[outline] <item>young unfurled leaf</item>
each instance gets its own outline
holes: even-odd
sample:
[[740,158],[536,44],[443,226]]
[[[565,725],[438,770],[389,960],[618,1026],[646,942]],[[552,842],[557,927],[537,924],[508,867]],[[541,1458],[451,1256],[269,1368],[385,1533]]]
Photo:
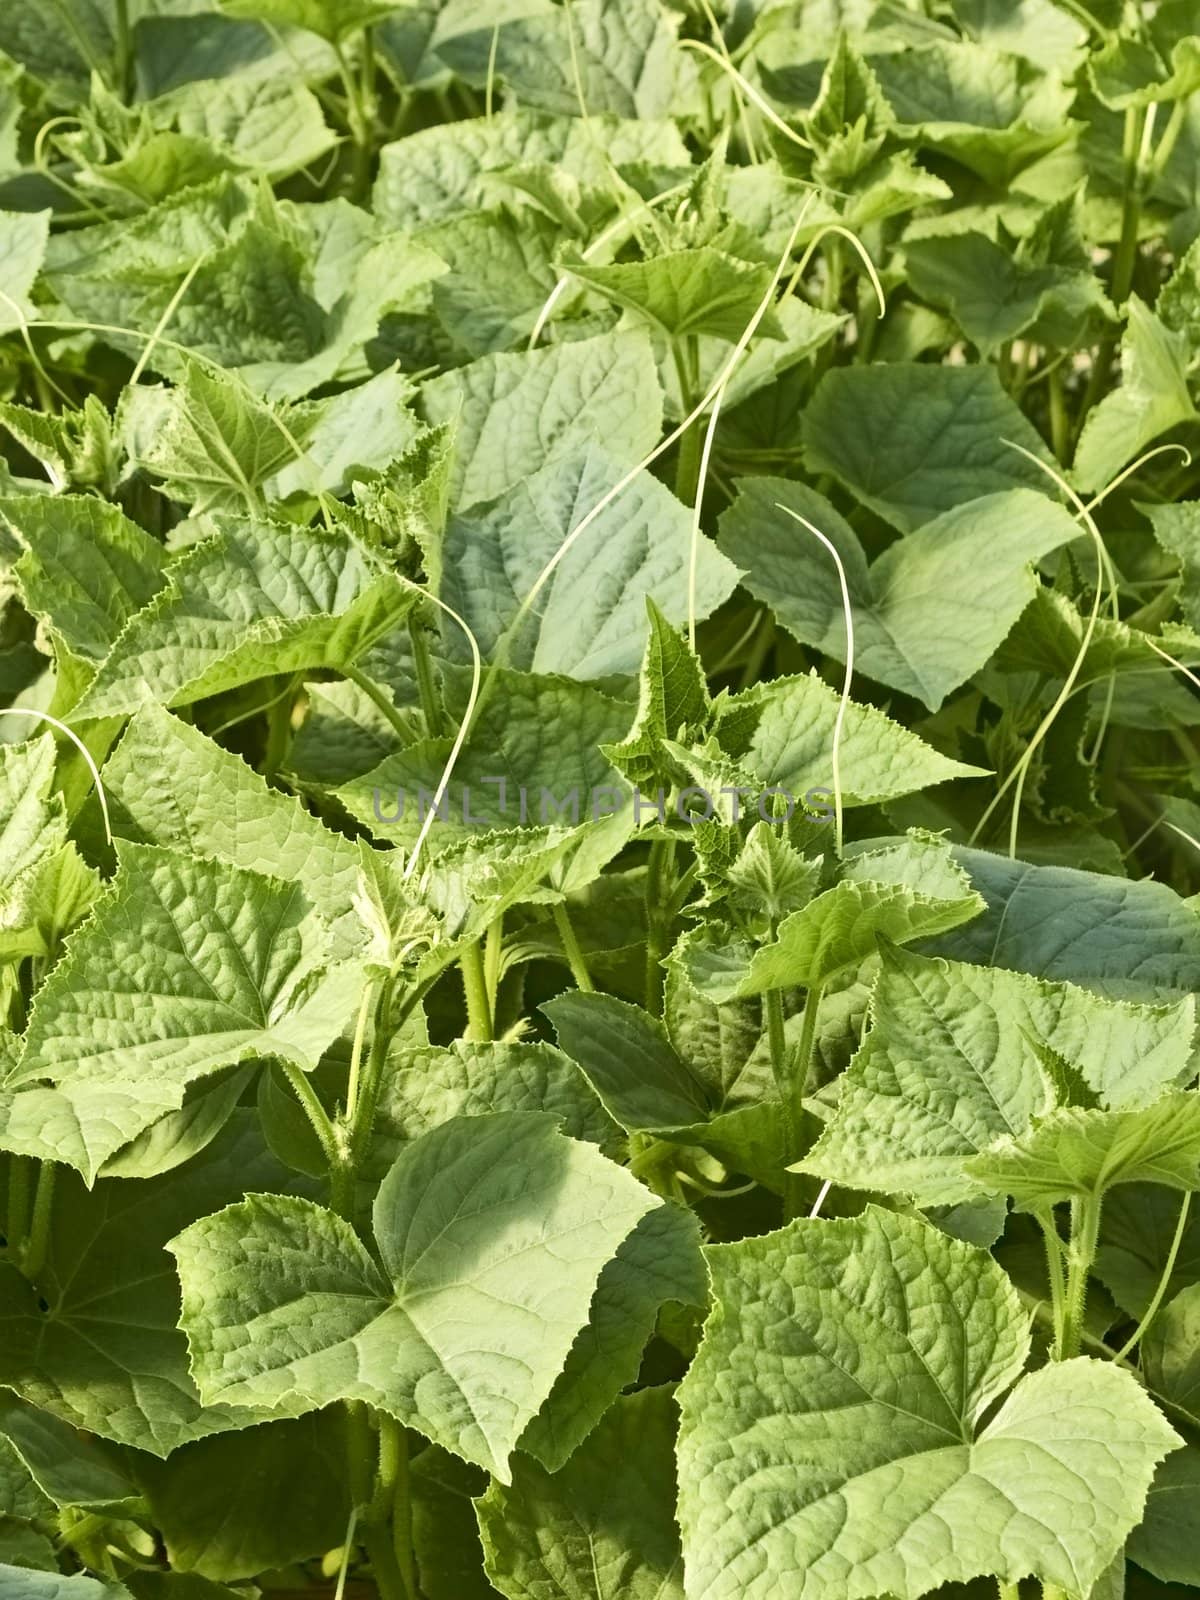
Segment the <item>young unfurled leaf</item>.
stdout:
[[696,1600],[758,1600],[794,1584],[816,1599],[885,1594],[912,1600],[943,1583],[993,1574],[1013,1583],[1029,1575],[1084,1597],[1139,1519],[1154,1468],[1180,1441],[1134,1379],[1105,1362],[1077,1358],[1021,1376],[1029,1351],[1028,1323],[1010,1281],[986,1253],[948,1238],[926,1223],[870,1208],[858,1219],[793,1222],[785,1231],[710,1250],[716,1306],[699,1353],[681,1387],[680,1508],[688,1592]]
[[659,1387],[619,1398],[590,1438],[553,1474],[531,1461],[519,1457],[510,1487],[495,1482],[476,1504],[485,1550],[485,1567],[492,1584],[512,1600],[554,1593],[566,1600],[684,1600],[682,1561],[674,1515],[674,1400],[669,1390]]
[[1187,1190],[1200,1188],[1200,1093],[1171,1093],[1138,1110],[1090,1110],[1070,1107],[1050,1112],[1024,1132],[1006,1137],[966,1162],[967,1173],[990,1192],[1011,1195],[1019,1209],[1042,1209],[1069,1198],[1101,1196],[1115,1184],[1150,1182]]
[[[1079,526],[1067,512],[1044,495],[1021,488],[984,496],[948,510],[892,545],[868,567],[857,535],[822,495],[783,479],[749,478],[721,523],[721,547],[746,572],[745,587],[772,606],[781,623],[800,641],[844,660],[846,648],[844,608],[837,570],[827,551],[780,505],[802,514],[835,544],[845,568],[853,616],[855,670],[938,708],[949,693],[985,664],[1040,586],[1031,564],[1079,536]],[[931,595],[944,610],[943,625],[932,631],[927,623]],[[985,563],[978,558],[982,546],[989,552]]]
[[453,1118],[403,1151],[379,1190],[373,1216],[382,1269],[341,1219],[310,1202],[262,1194],[190,1226],[172,1242],[183,1288],[182,1324],[188,1336],[194,1376],[206,1401],[267,1406],[281,1415],[300,1415],[340,1399],[363,1399],[509,1483],[511,1454],[525,1428],[548,1396],[587,1315],[600,1271],[655,1201],[630,1176],[588,1147],[565,1139],[545,1115],[502,1112],[487,1118]]
[[708,998],[719,1003],[787,987],[822,987],[875,953],[882,937],[898,944],[943,932],[979,914],[984,901],[970,889],[967,878],[949,860],[944,846],[914,842],[912,847],[863,853],[849,860],[844,879],[781,922],[776,939],[760,948],[745,961],[735,951],[711,952],[697,946],[689,971],[692,981]]
[[1030,1041],[1041,1040],[1063,1056],[1110,1105],[1138,1105],[1188,1076],[1195,1009],[1192,999],[1164,1008],[1105,1002],[1075,986],[1050,984],[997,969],[929,959],[901,949],[885,948],[871,1002],[869,1030],[844,1079],[835,1112],[802,1169],[854,1188],[916,1195],[922,1204],[955,1203],[979,1192],[980,1179],[968,1176],[966,1162],[1005,1136],[1021,1136],[1056,1104],[1054,1090]]

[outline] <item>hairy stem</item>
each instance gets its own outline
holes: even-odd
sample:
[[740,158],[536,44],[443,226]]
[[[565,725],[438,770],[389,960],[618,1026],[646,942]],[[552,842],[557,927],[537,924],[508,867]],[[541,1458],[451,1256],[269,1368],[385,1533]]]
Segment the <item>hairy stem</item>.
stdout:
[[1102,1201],[1099,1195],[1091,1195],[1071,1202],[1072,1224],[1061,1338],[1056,1344],[1054,1355],[1057,1360],[1071,1359],[1079,1355],[1082,1343],[1089,1276],[1097,1250]]
[[674,854],[674,840],[660,840],[653,841],[650,848],[645,885],[645,902],[648,930],[646,952],[645,991],[645,1009],[655,1016],[659,1015],[662,1008],[665,976],[661,964],[665,955],[668,929],[665,913],[670,900],[668,881],[669,870]]
[[578,989],[584,992],[593,992],[594,988],[583,951],[571,921],[565,902],[559,901],[554,904],[553,913],[556,926],[571,973]]
[[421,706],[429,737],[434,738],[444,737],[446,725],[443,705],[436,684],[426,631],[419,617],[413,612],[408,617],[408,631],[414,658],[414,666]]
[[352,664],[343,669],[345,678],[352,682],[372,701],[403,744],[411,743],[412,731],[388,694],[366,674]]
[[488,996],[488,989],[483,954],[478,940],[467,945],[459,959],[467,1010],[468,1024],[464,1038],[477,1042],[485,1042],[493,1039],[493,1018]]
[[25,1240],[29,1220],[34,1164],[32,1158],[12,1154],[9,1159],[8,1194],[5,1226],[9,1253],[19,1260],[19,1251]]
[[45,1265],[50,1239],[57,1168],[55,1163],[47,1161],[40,1164],[29,1234],[22,1260],[22,1271],[27,1278],[34,1280]]
[[330,1202],[333,1210],[349,1219],[352,1194],[347,1194],[344,1178],[345,1168],[344,1153],[339,1143],[336,1128],[324,1108],[308,1075],[294,1062],[284,1060],[281,1065],[289,1086],[299,1102],[320,1144],[327,1166],[330,1189]]

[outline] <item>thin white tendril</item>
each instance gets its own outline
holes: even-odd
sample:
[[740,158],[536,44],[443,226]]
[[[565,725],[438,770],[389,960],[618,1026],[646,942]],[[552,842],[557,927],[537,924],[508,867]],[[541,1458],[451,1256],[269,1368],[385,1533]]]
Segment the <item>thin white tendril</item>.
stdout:
[[758,164],[759,157],[748,115],[745,96],[737,79],[736,68],[717,19],[708,0],[700,0],[701,6],[720,55],[734,71],[733,90],[738,109],[739,121],[751,164]]
[[52,378],[42,363],[30,336],[31,321],[20,304],[0,288],[0,300],[16,316],[18,329],[27,353],[35,370],[48,387],[70,408],[74,410],[74,401]]
[[854,233],[839,223],[828,223],[821,227],[808,246],[797,264],[784,296],[795,290],[817,249],[829,233],[837,234],[849,242],[862,260],[877,297],[881,317],[886,314],[886,301],[884,291],[875,264],[862,243]]
[[746,96],[772,125],[792,142],[807,150],[813,149],[811,143],[800,135],[777,114],[762,95],[727,57],[702,41],[685,39],[678,41],[682,47],[700,52],[713,61],[732,78]]
[[485,113],[486,121],[490,124],[493,119],[493,102],[496,62],[499,36],[501,24],[497,22],[493,29],[489,52],[485,90]]
[[162,338],[200,268],[209,257],[202,255],[195,260],[169,302],[153,331],[140,356],[129,380],[128,387],[133,387],[138,384],[156,345]]
[[687,626],[689,645],[694,653],[696,648],[696,627],[698,564],[701,530],[701,516],[712,451],[722,405],[728,384],[716,392],[702,446],[691,518],[687,591]]
[[1200,842],[1188,832],[1165,818],[1160,818],[1158,825],[1165,826],[1188,842],[1200,853]]
[[352,1554],[359,1510],[356,1505],[351,1511],[346,1532],[339,1572],[333,1600],[344,1600],[345,1584]]
[[451,607],[434,594],[409,580],[402,577],[401,581],[427,598],[459,626],[467,638],[472,658],[472,684],[457,734],[443,768],[439,783],[405,867],[403,877],[406,882],[415,872],[419,856],[449,784],[453,771],[470,730],[482,683],[482,661],[477,639],[467,622]]
[[86,745],[72,729],[45,711],[20,707],[0,708],[0,716],[18,716],[31,717],[49,724],[69,739],[75,746],[83,758],[92,776],[102,814],[107,842],[111,846],[113,841],[106,795],[98,767]]
[[1070,696],[1081,671],[1096,631],[1104,591],[1100,575],[1108,570],[1108,554],[1101,535],[1088,508],[1062,474],[1020,444],[1003,438],[1002,443],[1024,456],[1044,473],[1067,495],[1077,508],[1077,520],[1082,519],[1097,550],[1098,574],[1092,607],[1076,654],[1066,678],[1053,703],[1039,724],[1021,757],[1002,782],[972,833],[968,843],[975,842],[1009,788],[1015,783],[1009,843],[1009,859],[1016,859],[1021,804],[1025,782],[1034,755]]
[[817,1218],[832,1187],[832,1180],[825,1180],[809,1213],[810,1218]]
[[853,613],[846,574],[840,555],[831,540],[804,516],[776,501],[777,508],[805,527],[826,549],[836,565],[841,593],[846,640],[846,661],[843,685],[834,726],[831,761],[835,808],[837,854],[842,855],[844,828],[840,754],[845,718],[850,701],[855,652]]

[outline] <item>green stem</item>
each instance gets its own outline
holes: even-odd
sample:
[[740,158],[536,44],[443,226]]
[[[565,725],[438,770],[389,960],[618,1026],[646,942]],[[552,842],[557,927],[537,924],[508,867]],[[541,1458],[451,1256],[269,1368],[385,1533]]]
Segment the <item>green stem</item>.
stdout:
[[1163,1270],[1151,1300],[1144,1314],[1131,1335],[1118,1352],[1116,1359],[1121,1360],[1127,1358],[1130,1352],[1143,1338],[1158,1312],[1167,1293],[1182,1243],[1189,1215],[1192,1195],[1190,1191],[1184,1191],[1176,1228]]
[[358,1084],[358,1096],[346,1141],[348,1153],[349,1180],[352,1186],[356,1171],[370,1143],[380,1096],[389,1047],[393,1035],[427,990],[428,984],[415,989],[408,995],[399,1017],[394,1017],[395,977],[391,974],[381,982],[374,1015],[371,1044],[365,1067]]
[[823,988],[818,982],[808,989],[794,1068],[794,1113],[798,1127],[804,1108],[812,1067],[819,1008]]
[[1063,1332],[1054,1352],[1056,1360],[1071,1359],[1079,1355],[1082,1342],[1089,1276],[1096,1255],[1101,1214],[1102,1196],[1090,1195],[1071,1202],[1072,1223],[1063,1319]]
[[358,687],[373,703],[404,745],[412,742],[412,731],[388,694],[367,675],[352,664],[343,669],[344,676]]
[[570,970],[578,989],[586,993],[594,992],[594,988],[583,951],[571,921],[565,902],[559,901],[554,904],[553,913],[556,926]]
[[1063,1325],[1066,1289],[1063,1272],[1062,1247],[1052,1210],[1036,1213],[1036,1219],[1042,1231],[1046,1257],[1048,1279],[1051,1295],[1051,1307],[1055,1344],[1061,1346],[1064,1330]]
[[262,766],[262,775],[269,780],[274,777],[287,758],[292,738],[292,718],[296,691],[302,679],[302,675],[292,675],[272,702],[267,713],[268,721],[267,741]]
[[8,1253],[19,1260],[19,1251],[24,1242],[28,1227],[32,1187],[33,1159],[13,1154],[10,1158],[8,1182],[8,1198],[5,1222]]
[[434,738],[443,737],[446,731],[444,709],[437,689],[428,642],[423,624],[416,613],[410,613],[408,620],[408,631],[414,658],[414,665],[421,705],[429,737]]
[[1137,258],[1138,237],[1142,207],[1142,185],[1140,169],[1141,143],[1146,114],[1143,108],[1131,107],[1126,111],[1123,153],[1123,200],[1120,235],[1114,262],[1112,285],[1112,299],[1119,307],[1127,299],[1131,289]]
[[31,1280],[35,1280],[45,1264],[49,1246],[57,1170],[56,1163],[47,1161],[40,1164],[28,1241],[23,1254],[22,1269],[25,1276]]
[[418,1589],[413,1548],[408,1439],[406,1429],[393,1418],[379,1413],[379,1467],[375,1503],[372,1520],[391,1528],[392,1556],[408,1600],[416,1600]]
[[352,1185],[347,1193],[345,1153],[339,1141],[334,1124],[326,1112],[309,1077],[295,1062],[285,1060],[280,1064],[290,1087],[298,1100],[319,1142],[327,1165],[331,1206],[340,1215],[349,1219],[353,1200]]
[[668,870],[674,854],[674,841],[660,839],[653,842],[650,847],[645,885],[645,904],[648,930],[646,952],[645,993],[645,1008],[654,1016],[660,1015],[662,1007],[665,977],[661,964],[666,952],[667,928],[664,913],[670,897],[667,887]]
[[[694,506],[698,488],[705,418],[698,417],[679,442],[676,471],[675,492],[678,499],[688,506]],[[698,384],[698,343],[695,336],[687,335],[682,350],[676,341],[672,347],[680,387],[682,416],[688,416],[696,404]]]
[[1001,1579],[996,1579],[999,1595],[999,1600],[1020,1600],[1019,1584],[1007,1582]]
[[352,194],[355,199],[364,199],[369,186],[371,154],[371,112],[365,102],[362,85],[340,43],[335,41],[333,46],[347,103],[347,117],[354,149]]
[[480,944],[477,939],[466,946],[459,959],[468,1016],[468,1024],[465,1036],[469,1041],[484,1042],[493,1039],[493,1018],[489,1002],[485,965]]
[[132,87],[132,39],[129,16],[128,0],[115,0],[115,25],[117,93],[122,100],[129,101]]
[[497,1012],[497,998],[502,969],[504,941],[504,915],[502,911],[489,925],[484,945],[484,972],[489,1013],[492,1018],[494,1028]]
[[1052,448],[1060,464],[1066,464],[1070,445],[1070,426],[1066,407],[1062,363],[1057,363],[1050,372],[1047,380],[1049,404]]

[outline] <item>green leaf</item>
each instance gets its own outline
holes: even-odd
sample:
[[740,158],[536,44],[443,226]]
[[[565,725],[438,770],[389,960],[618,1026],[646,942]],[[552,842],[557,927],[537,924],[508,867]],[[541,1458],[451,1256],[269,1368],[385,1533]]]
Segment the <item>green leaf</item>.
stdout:
[[344,1221],[306,1201],[260,1195],[192,1226],[172,1241],[183,1287],[183,1315],[196,1379],[208,1402],[264,1404],[282,1415],[299,1415],[340,1399],[362,1399],[509,1482],[509,1457],[525,1427],[544,1403],[586,1318],[601,1269],[654,1201],[632,1178],[589,1147],[566,1140],[542,1114],[501,1113],[488,1118],[453,1118],[403,1151],[378,1192],[373,1215],[382,1271]]
[[[1162,1279],[1178,1221],[1181,1200],[1179,1192],[1150,1184],[1127,1184],[1109,1193],[1105,1201],[1095,1272],[1121,1309],[1137,1321],[1145,1314]],[[1183,1235],[1174,1267],[1168,1279],[1167,1294],[1172,1297],[1200,1280],[1200,1217],[1193,1210]]]
[[602,750],[628,730],[631,706],[572,679],[501,671],[493,676],[496,692],[477,714],[440,808],[432,806],[451,748],[451,739],[425,740],[383,760],[378,766],[336,790],[347,810],[381,839],[403,846],[411,846],[430,811],[436,815],[428,836],[435,848],[459,841],[484,827],[501,831],[580,822],[621,808],[625,794]]
[[[781,623],[800,641],[844,661],[846,652],[844,609],[838,574],[829,554],[787,510],[801,514],[835,544],[845,568],[853,617],[855,669],[938,710],[946,696],[984,666],[1040,586],[1032,563],[1079,536],[1078,524],[1058,504],[1029,490],[1016,489],[979,498],[934,518],[908,537],[891,545],[869,566],[855,533],[823,496],[785,479],[751,478],[742,482],[737,500],[721,519],[721,547],[745,571],[744,586],[771,606]],[[935,631],[928,626],[931,596],[943,619]],[[981,545],[989,552],[985,563],[978,558]]]
[[649,594],[645,601],[649,624],[639,677],[638,709],[630,733],[621,743],[608,746],[605,753],[627,780],[642,787],[667,780],[671,770],[662,749],[663,740],[679,739],[687,727],[702,728],[708,721],[712,703],[702,665],[681,634],[673,628]]
[[118,471],[117,451],[108,410],[95,394],[89,394],[80,408],[66,408],[57,415],[9,402],[0,403],[0,424],[33,456],[41,463],[52,485],[58,490],[64,486],[96,488],[107,493],[112,493]]
[[40,1571],[0,1563],[0,1580],[6,1600],[130,1600],[129,1591],[116,1581],[110,1583],[82,1575],[63,1577],[58,1572]]
[[1028,1324],[1012,1285],[988,1254],[944,1236],[924,1221],[871,1209],[845,1221],[802,1220],[775,1234],[710,1250],[717,1307],[680,1393],[680,1514],[690,1597],[753,1600],[799,1584],[807,1597],[919,1596],[945,1582],[994,1574],[1011,1583],[1032,1575],[1077,1597],[1086,1596],[1140,1517],[1154,1467],[1180,1442],[1134,1379],[1106,1363],[1078,1358],[1020,1376],[1029,1352]]
[[1100,488],[1157,437],[1197,415],[1188,388],[1189,343],[1185,336],[1168,329],[1135,294],[1129,299],[1129,322],[1121,343],[1121,387],[1107,394],[1088,415],[1074,457],[1074,474],[1079,487],[1086,492]]
[[1154,1393],[1168,1402],[1172,1408],[1184,1414],[1194,1423],[1200,1420],[1200,1285],[1194,1285],[1174,1297],[1160,1310],[1142,1342],[1141,1359],[1147,1382]]
[[363,976],[356,966],[332,961],[330,932],[297,884],[287,884],[220,862],[184,857],[156,847],[125,844],[117,876],[40,991],[26,1032],[22,1057],[3,1095],[4,1147],[74,1165],[91,1181],[101,1164],[165,1113],[180,1107],[188,1083],[247,1060],[276,1057],[310,1070],[353,1013]]
[[347,955],[364,943],[367,934],[351,904],[361,867],[360,850],[349,840],[328,830],[295,800],[273,788],[241,760],[180,719],[150,703],[137,712],[103,772],[114,833],[124,840],[157,845],[228,864],[270,878],[301,881],[306,897],[331,927],[334,954]]
[[[766,785],[779,787],[798,798],[817,787],[832,795],[831,749],[841,696],[814,673],[807,676],[776,679],[759,684],[735,698],[735,707],[757,715],[755,730],[740,762]],[[849,806],[875,804],[956,778],[980,776],[982,771],[946,757],[876,708],[851,702],[847,706],[840,747],[840,774],[844,803]]]
[[4,287],[4,298],[0,300],[0,335],[21,328],[25,320],[35,318],[39,314],[28,298],[42,267],[48,238],[51,213],[47,211],[32,213],[0,211],[0,279]]
[[186,1340],[178,1329],[179,1289],[165,1242],[191,1220],[239,1199],[246,1189],[286,1186],[290,1175],[266,1155],[252,1112],[241,1112],[207,1150],[182,1169],[148,1181],[102,1180],[90,1193],[74,1173],[59,1174],[48,1260],[35,1289],[10,1264],[0,1260],[0,1384],[74,1427],[164,1458],[188,1440],[261,1421],[261,1414],[228,1406],[203,1407],[188,1372]]
[[676,1054],[661,1023],[647,1013],[609,995],[571,991],[541,1007],[556,1030],[559,1047],[579,1065],[609,1113],[629,1132],[667,1131],[707,1120],[710,1109],[704,1089]]
[[273,1422],[186,1445],[162,1462],[147,1459],[138,1465],[154,1525],[160,1530],[172,1568],[180,1572],[200,1572],[212,1579],[235,1580],[300,1561],[338,1546],[344,1537],[350,1508],[344,1419],[333,1409],[307,1417]]
[[120,1452],[100,1439],[84,1438],[66,1422],[7,1393],[0,1393],[0,1430],[18,1454],[38,1486],[55,1505],[87,1507],[116,1514],[140,1508],[140,1493]]
[[1171,1001],[1200,989],[1200,925],[1193,910],[1167,885],[1054,866],[1037,866],[981,851],[958,848],[953,852],[988,905],[983,915],[938,942],[930,953],[1083,985],[1105,995],[1142,1000]]
[[847,862],[845,878],[780,923],[776,939],[759,948],[744,967],[732,952],[710,952],[697,947],[690,969],[691,980],[710,1000],[720,1003],[782,988],[824,986],[877,953],[881,938],[900,944],[942,932],[978,914],[984,902],[970,889],[966,876],[950,863],[942,841],[911,842],[911,847],[862,853]]
[[1166,1593],[1175,1593],[1175,1585],[1197,1585],[1200,1581],[1200,1555],[1195,1532],[1200,1518],[1200,1447],[1189,1441],[1185,1448],[1169,1456],[1158,1469],[1148,1497],[1145,1515],[1139,1527],[1131,1533],[1127,1548],[1130,1559],[1171,1587]]
[[1169,505],[1145,505],[1139,507],[1150,520],[1156,540],[1167,550],[1179,558],[1181,574],[1180,602],[1186,617],[1193,628],[1200,627],[1200,501],[1184,501]]
[[411,593],[365,547],[343,533],[292,529],[264,521],[227,523],[223,532],[192,546],[166,567],[166,588],[126,625],[72,718],[131,714],[148,701],[178,707],[277,673],[349,666],[392,627],[413,604]]
[[494,1482],[477,1506],[488,1578],[510,1600],[536,1600],[552,1595],[568,1600],[683,1600],[682,1560],[674,1517],[675,1471],[672,1451],[675,1426],[674,1401],[669,1389],[650,1389],[619,1398],[587,1442],[553,1475],[531,1460],[517,1458],[511,1488]]
[[458,420],[451,495],[459,510],[499,498],[542,467],[591,443],[599,443],[618,466],[632,466],[658,442],[662,415],[661,392],[649,336],[642,331],[630,331],[514,354],[494,354],[424,384],[421,408],[430,424]]
[[[732,342],[739,340],[771,285],[771,269],[708,246],[660,254],[638,262],[594,265],[570,254],[562,262],[573,278],[649,321],[661,335],[673,340],[701,334]],[[765,337],[783,337],[783,328],[768,315],[759,328]]]
[[520,1451],[552,1472],[559,1472],[610,1410],[621,1391],[638,1379],[646,1343],[665,1304],[704,1309],[708,1295],[708,1276],[700,1246],[700,1226],[691,1212],[677,1205],[664,1205],[645,1215],[602,1270],[591,1305],[588,1324],[579,1335],[546,1403],[521,1436]]
[[45,625],[62,648],[85,661],[99,664],[109,653],[127,622],[163,588],[166,555],[161,545],[112,505],[91,496],[29,496],[0,498],[0,519],[24,548],[14,568],[26,608]]
[[908,951],[886,947],[871,1000],[869,1031],[844,1078],[834,1114],[802,1169],[851,1188],[914,1195],[922,1205],[959,1202],[979,1192],[978,1183],[966,1175],[965,1162],[1007,1135],[1020,1136],[1054,1104],[1053,1088],[1031,1044],[1039,1039],[1068,1060],[1110,1103],[1137,1104],[1189,1076],[1195,1004],[1189,999],[1170,1009],[1106,1002],[1079,988],[1048,983],[997,969],[924,958]]
[[807,463],[811,473],[831,473],[859,499],[903,533],[910,533],[942,513],[982,496],[1022,487],[1045,491],[1050,480],[1006,440],[1048,461],[1045,445],[1003,389],[994,368],[988,365],[955,367],[899,362],[883,366],[838,368],[826,374],[803,415],[803,432]]
[[[582,443],[568,453],[564,451],[494,501],[451,514],[438,556],[442,569],[441,597],[462,615],[475,634],[485,658],[497,657],[510,667],[589,680],[638,670],[648,636],[647,604],[655,601],[670,622],[682,622],[687,612],[692,513],[648,472],[639,475],[574,541],[526,613],[521,608],[548,565],[588,514],[626,475],[623,467],[598,445]],[[737,570],[702,534],[696,551],[695,616],[704,618],[729,597],[738,582]],[[449,621],[444,624],[445,647],[454,660],[469,660],[461,628]],[[596,572],[602,562],[621,572],[621,585],[597,585]]]
[[1110,109],[1119,111],[1185,99],[1200,88],[1200,39],[1194,36],[1178,39],[1171,50],[1169,62],[1149,40],[1116,36],[1109,39],[1088,61],[1088,76],[1093,90],[1101,102]]
[[220,0],[220,9],[232,18],[259,20],[275,26],[303,28],[335,43],[385,18],[396,9],[399,0]]
[[1103,1195],[1111,1186],[1127,1183],[1151,1182],[1186,1190],[1200,1188],[1200,1092],[1168,1094],[1146,1107],[1126,1112],[1065,1108],[1053,1111],[1024,1134],[1006,1137],[967,1162],[967,1172],[991,1192],[1009,1193],[1019,1209],[1039,1209],[1065,1199]]
[[[566,116],[601,114],[646,118],[684,115],[696,105],[696,74],[692,61],[676,47],[677,20],[653,0],[631,0],[617,7],[608,0],[579,0],[569,16],[555,7],[528,7],[528,13],[497,23],[494,69],[520,103]],[[494,28],[487,26],[458,34],[439,46],[438,53],[452,69],[481,85],[486,81]]]
[[506,169],[544,164],[589,186],[608,186],[612,168],[685,166],[691,158],[678,127],[667,118],[630,120],[601,115],[579,118],[574,100],[566,117],[552,118],[522,109],[430,127],[382,148],[373,200],[375,216],[385,226],[405,228],[444,217],[477,211],[483,205],[496,203],[495,183]]
[[896,132],[929,149],[949,155],[996,187],[1070,137],[1073,90],[1055,75],[1042,72],[1027,60],[967,41],[936,43],[877,57],[871,63],[896,119]]

